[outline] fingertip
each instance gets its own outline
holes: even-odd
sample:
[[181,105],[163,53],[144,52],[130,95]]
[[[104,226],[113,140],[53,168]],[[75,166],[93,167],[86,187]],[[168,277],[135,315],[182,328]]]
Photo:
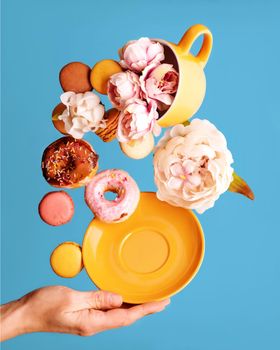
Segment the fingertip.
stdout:
[[170,304],[171,303],[171,299],[169,298],[162,301],[162,303],[166,306]]
[[146,307],[148,311],[148,314],[161,312],[162,311],[166,308],[166,306],[170,304],[170,299],[165,299],[165,300],[154,302],[153,302],[146,304]]

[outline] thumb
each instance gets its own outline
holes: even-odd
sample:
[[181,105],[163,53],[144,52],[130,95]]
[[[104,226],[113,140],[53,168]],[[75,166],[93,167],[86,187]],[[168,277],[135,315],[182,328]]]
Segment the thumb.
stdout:
[[121,296],[117,294],[106,291],[98,291],[94,292],[92,291],[90,292],[85,292],[83,293],[86,300],[89,308],[92,308],[98,310],[106,310],[114,308],[118,308],[122,305],[123,301]]

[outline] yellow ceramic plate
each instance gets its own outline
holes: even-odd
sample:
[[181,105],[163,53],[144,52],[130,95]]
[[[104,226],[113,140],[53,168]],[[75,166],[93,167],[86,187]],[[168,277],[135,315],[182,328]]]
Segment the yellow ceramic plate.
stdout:
[[204,238],[202,229],[196,216],[190,211],[172,206],[157,199],[155,193],[141,193],[140,202],[136,211],[128,220],[115,224],[106,224],[95,218],[90,224],[83,240],[83,261],[88,274],[94,283],[101,289],[121,294],[125,302],[135,304],[164,299],[178,292],[190,282],[197,272],[202,262],[204,253]]

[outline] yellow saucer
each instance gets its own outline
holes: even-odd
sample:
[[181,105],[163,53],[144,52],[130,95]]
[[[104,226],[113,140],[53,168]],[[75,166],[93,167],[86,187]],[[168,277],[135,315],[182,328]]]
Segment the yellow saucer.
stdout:
[[90,224],[84,238],[82,250],[84,266],[91,280],[101,289],[117,293],[123,296],[124,301],[135,304],[164,299],[178,292],[190,282],[197,272],[202,262],[204,254],[204,238],[202,229],[196,216],[190,211],[170,205],[157,199],[156,194],[143,192],[137,210],[128,220],[115,224],[106,224],[95,218]]

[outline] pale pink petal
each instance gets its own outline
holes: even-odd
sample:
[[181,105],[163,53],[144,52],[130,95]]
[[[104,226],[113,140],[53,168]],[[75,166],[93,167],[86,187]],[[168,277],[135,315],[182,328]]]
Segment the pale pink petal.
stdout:
[[160,43],[152,41],[148,38],[141,38],[138,40],[134,40],[127,43],[123,48],[119,50],[120,59],[120,63],[123,68],[132,70],[139,73],[147,66],[152,63],[159,64],[164,58],[164,51],[163,47]]
[[170,179],[168,181],[168,187],[169,187],[173,190],[178,190],[182,187],[183,183],[183,180],[179,178],[175,177],[170,177]]
[[180,175],[184,175],[184,170],[181,164],[179,163],[175,163],[170,166],[170,170],[173,176],[179,177]]

